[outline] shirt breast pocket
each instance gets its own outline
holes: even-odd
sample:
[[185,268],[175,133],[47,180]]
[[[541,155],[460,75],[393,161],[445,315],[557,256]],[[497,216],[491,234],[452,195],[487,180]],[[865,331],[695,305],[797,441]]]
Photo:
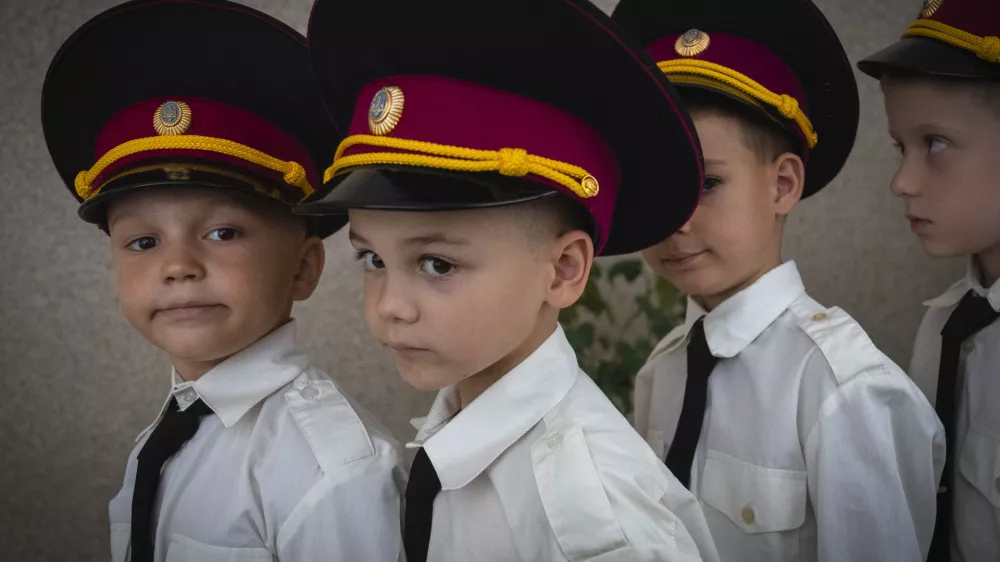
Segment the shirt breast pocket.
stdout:
[[168,547],[166,555],[165,562],[272,562],[278,559],[266,548],[230,548],[208,545],[180,535],[174,534]]
[[972,426],[969,431],[964,442],[959,461],[959,468],[961,476],[973,486],[996,509],[1000,510],[1000,436],[993,435],[980,427]]
[[[774,469],[751,464],[724,453],[709,450],[700,487],[702,501],[724,515],[739,531],[727,534],[735,539],[732,546],[738,545],[747,554],[754,552],[782,553],[777,559],[797,556],[799,551],[799,529],[805,524],[808,503],[807,476],[805,471]],[[720,540],[720,554],[724,555],[721,545],[731,541]]]

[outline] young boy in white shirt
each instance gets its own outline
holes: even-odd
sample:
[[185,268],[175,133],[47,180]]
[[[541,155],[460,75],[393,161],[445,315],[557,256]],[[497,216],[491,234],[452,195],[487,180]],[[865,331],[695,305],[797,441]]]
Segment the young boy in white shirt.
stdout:
[[635,380],[636,427],[700,501],[721,558],[729,562],[921,560],[927,551],[934,520],[934,501],[943,454],[943,433],[931,407],[905,374],[874,346],[860,326],[844,310],[822,306],[808,296],[794,262],[781,262],[784,221],[801,197],[816,193],[836,176],[851,150],[858,121],[858,96],[851,68],[839,40],[819,10],[807,0],[780,0],[767,5],[721,0],[694,3],[656,0],[623,0],[613,17],[637,35],[690,107],[706,163],[706,182],[698,208],[678,233],[643,254],[654,271],[690,295],[686,321],[660,342]]
[[125,3],[93,18],[69,38],[51,64],[44,87],[42,111],[46,139],[56,167],[81,204],[79,215],[108,232],[122,312],[136,330],[171,357],[172,387],[158,419],[140,437],[129,459],[121,491],[109,504],[112,561],[274,560],[279,561],[356,560],[395,562],[401,558],[400,498],[405,475],[396,441],[294,345],[293,302],[307,299],[315,288],[325,262],[322,238],[345,224],[342,219],[306,221],[291,212],[291,206],[320,186],[317,163],[331,156],[336,132],[326,119],[303,36],[258,11],[220,0],[156,0]]
[[901,160],[891,185],[892,192],[904,200],[906,217],[925,250],[934,257],[964,256],[968,261],[967,275],[939,297],[925,303],[929,307],[916,336],[910,375],[934,404],[947,430],[947,462],[938,497],[938,518],[929,560],[964,562],[1000,559],[1000,411],[996,406],[1000,392],[1000,242],[1000,109],[1000,3],[992,0],[927,0],[918,17],[896,43],[858,63],[863,72],[881,80],[890,132],[900,149]]
[[418,448],[407,489],[404,540],[409,561],[718,560],[698,505],[579,366],[556,317],[583,292],[594,255],[633,252],[666,238],[693,210],[701,181],[700,156],[692,127],[668,83],[639,49],[587,0],[506,0],[499,4],[458,0],[387,0],[379,3],[321,0],[314,5],[308,36],[316,73],[334,121],[349,132],[326,175],[344,177],[328,197],[300,210],[311,213],[350,212],[351,240],[364,267],[364,308],[369,329],[393,354],[402,377],[416,388],[441,391],[411,447]]

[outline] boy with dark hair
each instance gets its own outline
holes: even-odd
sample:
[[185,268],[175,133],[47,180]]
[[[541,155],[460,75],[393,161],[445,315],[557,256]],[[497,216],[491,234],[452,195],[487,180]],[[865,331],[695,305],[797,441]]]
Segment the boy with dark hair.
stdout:
[[920,560],[926,554],[934,521],[934,498],[941,466],[944,432],[925,399],[905,374],[874,346],[860,326],[843,310],[821,306],[807,294],[794,262],[782,263],[781,250],[785,219],[802,197],[815,194],[835,177],[852,149],[858,118],[858,97],[852,71],[839,40],[819,10],[807,0],[781,0],[762,5],[735,1],[623,0],[613,17],[636,33],[689,105],[706,161],[706,181],[698,209],[678,233],[643,253],[652,269],[689,295],[687,320],[659,343],[635,381],[636,427],[700,501],[722,559],[743,562]]
[[258,11],[221,0],[145,0],[125,3],[93,18],[70,37],[52,62],[43,88],[42,117],[46,140],[57,169],[80,203],[79,216],[108,232],[122,312],[136,330],[169,355],[173,368],[171,390],[156,422],[140,436],[128,462],[121,491],[109,504],[112,561],[263,560],[309,562],[326,559],[395,562],[401,558],[400,493],[405,477],[396,441],[294,345],[293,302],[309,298],[324,267],[323,238],[344,225],[342,217],[307,221],[291,213],[291,206],[320,186],[317,164],[331,155],[336,132],[327,119],[311,70],[303,36]]
[[700,157],[692,126],[667,81],[605,15],[585,0],[509,0],[499,3],[454,0],[317,1],[309,25],[310,51],[331,115],[349,134],[338,150],[326,177],[344,176],[326,199],[304,206],[303,213],[350,213],[351,241],[364,268],[364,308],[369,330],[392,351],[401,376],[416,388],[441,391],[411,447],[418,449],[407,488],[404,540],[409,561],[718,560],[699,507],[578,365],[557,319],[559,311],[581,297],[595,254],[629,253],[664,239],[683,223],[695,205],[701,180]]
[[918,17],[898,42],[858,63],[861,71],[881,80],[891,135],[900,149],[901,160],[890,190],[905,201],[906,218],[928,254],[937,257],[965,256],[969,264],[966,276],[937,298],[924,303],[929,307],[917,335],[909,374],[934,403],[947,431],[947,460],[938,496],[938,518],[929,560],[965,562],[1000,559],[1000,410],[996,407],[1000,392],[1000,257],[1000,93],[1000,4],[994,0],[926,0]]

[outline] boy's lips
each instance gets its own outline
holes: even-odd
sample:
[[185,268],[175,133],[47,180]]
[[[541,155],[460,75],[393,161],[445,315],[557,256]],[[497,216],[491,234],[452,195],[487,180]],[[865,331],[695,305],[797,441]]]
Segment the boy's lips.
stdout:
[[155,315],[161,315],[174,320],[182,320],[195,319],[207,314],[216,312],[223,307],[223,305],[199,301],[183,301],[181,302],[171,303],[157,309]]
[[916,233],[921,232],[933,223],[929,219],[923,218],[915,215],[907,214],[906,217],[910,224],[911,230]]
[[421,347],[404,343],[396,342],[386,342],[387,347],[397,351],[424,351],[427,349]]
[[396,354],[401,355],[413,355],[428,352],[428,349],[406,343],[398,342],[388,342],[384,344]]
[[686,252],[678,252],[670,254],[660,260],[666,265],[675,267],[689,264],[699,257],[707,252],[707,250],[700,250],[702,251]]

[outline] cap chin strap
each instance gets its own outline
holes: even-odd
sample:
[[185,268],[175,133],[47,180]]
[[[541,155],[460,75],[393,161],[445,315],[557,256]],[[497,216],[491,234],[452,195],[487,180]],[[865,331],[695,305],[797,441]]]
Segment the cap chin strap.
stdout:
[[256,149],[230,140],[196,135],[176,135],[139,138],[128,141],[111,149],[100,158],[91,169],[79,172],[74,183],[77,194],[86,201],[99,193],[100,187],[94,188],[93,181],[108,167],[119,160],[138,153],[159,150],[188,150],[217,153],[237,158],[284,174],[283,178],[285,182],[301,189],[306,197],[314,192],[307,179],[305,169],[297,162],[280,160]]
[[920,19],[915,22],[903,33],[903,37],[923,37],[932,39],[963,49],[973,52],[978,57],[991,63],[1000,64],[1000,37],[992,36],[981,37],[937,21],[926,19]]
[[[330,181],[337,173],[345,168],[375,164],[410,166],[473,172],[498,172],[503,175],[521,177],[531,174],[545,178],[565,187],[579,197],[585,199],[597,195],[599,188],[597,180],[581,167],[531,154],[521,148],[502,148],[498,150],[481,150],[391,137],[367,135],[353,135],[341,141],[332,164],[324,173],[324,183]],[[343,156],[345,150],[357,144],[398,150],[406,152],[369,152]]]
[[797,100],[786,94],[776,94],[747,76],[729,68],[715,63],[694,59],[675,59],[657,63],[660,70],[669,76],[682,75],[693,75],[708,78],[728,86],[777,109],[780,114],[786,118],[793,120],[802,132],[810,148],[814,148],[818,142],[818,136],[808,118],[801,109]]

